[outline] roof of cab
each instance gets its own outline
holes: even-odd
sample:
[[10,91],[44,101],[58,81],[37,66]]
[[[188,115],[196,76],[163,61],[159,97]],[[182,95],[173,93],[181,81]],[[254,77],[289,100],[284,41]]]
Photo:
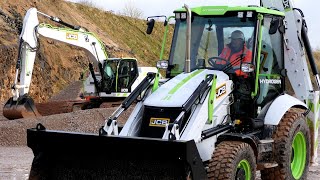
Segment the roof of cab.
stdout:
[[[213,6],[200,6],[202,7],[197,7],[191,8],[191,11],[196,14],[201,16],[214,15],[223,15],[227,12],[236,11],[254,11],[258,13],[275,15],[280,16],[284,16],[286,15],[282,12],[277,10],[269,9],[264,7],[256,6]],[[176,10],[175,9],[174,13],[181,12],[185,12],[187,11],[183,8],[181,8]]]

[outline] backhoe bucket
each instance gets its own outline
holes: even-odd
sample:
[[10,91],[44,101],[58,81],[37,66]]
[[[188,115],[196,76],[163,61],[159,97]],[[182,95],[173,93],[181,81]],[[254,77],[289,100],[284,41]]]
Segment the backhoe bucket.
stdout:
[[3,115],[10,120],[15,119],[30,117],[41,116],[37,110],[34,103],[33,99],[27,95],[25,95],[20,97],[19,97],[17,101],[14,101],[12,96],[9,100],[8,100],[4,106],[3,111]]
[[38,124],[36,128],[27,130],[27,144],[33,150],[34,156],[30,174],[30,179],[77,179],[75,180],[84,179],[132,180],[169,179],[206,179],[206,172],[198,152],[194,141],[172,141],[149,138],[111,136],[104,136],[92,134],[84,134],[53,131],[46,130],[42,125]]

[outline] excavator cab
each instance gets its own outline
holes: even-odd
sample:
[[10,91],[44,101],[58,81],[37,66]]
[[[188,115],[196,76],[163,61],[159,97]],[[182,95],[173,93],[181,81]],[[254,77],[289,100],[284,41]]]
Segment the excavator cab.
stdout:
[[132,91],[131,87],[134,82],[138,77],[138,66],[136,61],[132,59],[124,59],[126,60],[121,60],[119,63],[119,67],[117,72],[118,74],[118,79],[117,79],[119,83],[117,85],[117,92],[130,92]]
[[138,71],[138,67],[136,59],[130,58],[110,58],[104,62],[103,71],[103,76],[104,76],[101,81],[101,91],[107,93],[107,94],[114,93],[127,93],[131,92],[131,87],[134,82],[138,77],[139,76]]

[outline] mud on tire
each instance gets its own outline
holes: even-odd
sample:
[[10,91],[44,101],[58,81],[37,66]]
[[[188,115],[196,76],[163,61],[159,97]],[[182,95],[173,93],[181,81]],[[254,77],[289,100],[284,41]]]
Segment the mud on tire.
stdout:
[[[276,130],[273,135],[274,143],[274,152],[273,156],[278,165],[277,167],[263,170],[261,170],[261,179],[266,180],[277,179],[282,180],[287,179],[291,180],[296,179],[307,179],[307,175],[309,166],[310,154],[310,133],[304,116],[299,109],[289,109],[283,117],[278,125]],[[300,174],[298,178],[293,176],[291,164],[295,154],[293,147],[293,141],[297,134],[304,136],[306,146],[306,156],[304,165],[304,169]]]
[[254,152],[250,145],[244,142],[234,141],[226,141],[219,144],[213,154],[212,158],[209,163],[208,176],[209,179],[222,180],[233,180],[242,173],[244,172],[240,172],[241,168],[239,168],[240,164],[245,161],[248,166],[247,176],[249,172],[251,177],[250,179],[254,180],[256,171],[256,162]]

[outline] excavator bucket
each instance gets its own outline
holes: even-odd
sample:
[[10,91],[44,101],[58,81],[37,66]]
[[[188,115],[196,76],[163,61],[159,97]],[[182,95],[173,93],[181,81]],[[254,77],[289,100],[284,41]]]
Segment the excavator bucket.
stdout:
[[19,97],[17,101],[13,100],[13,97],[12,97],[8,100],[4,106],[3,111],[3,115],[10,120],[15,119],[30,117],[41,116],[39,112],[37,110],[34,103],[33,99],[27,95],[25,95],[20,97]]
[[27,130],[27,144],[33,150],[34,156],[29,179],[77,179],[106,179],[110,180],[115,179],[145,180],[154,179],[185,179],[189,178],[196,179],[206,179],[206,172],[194,141],[171,141],[151,138],[131,137],[109,136],[90,134],[82,134],[47,130],[39,123],[36,128]]

